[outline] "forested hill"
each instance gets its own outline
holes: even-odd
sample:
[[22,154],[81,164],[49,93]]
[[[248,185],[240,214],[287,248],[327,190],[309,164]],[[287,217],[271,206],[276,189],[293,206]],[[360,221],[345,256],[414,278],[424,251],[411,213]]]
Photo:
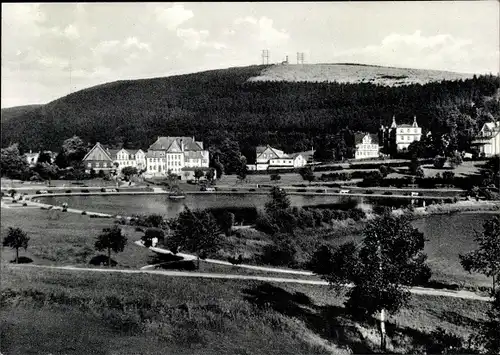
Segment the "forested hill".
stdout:
[[58,149],[63,140],[76,134],[86,141],[116,145],[121,144],[130,148],[147,148],[158,135],[194,135],[208,145],[216,144],[226,137],[236,139],[247,156],[257,144],[271,144],[286,151],[304,151],[327,141],[331,135],[346,127],[355,130],[376,132],[380,123],[389,124],[393,115],[401,122],[411,122],[413,115],[417,115],[418,121],[424,128],[456,135],[472,135],[482,123],[500,114],[498,99],[492,98],[500,86],[499,76],[483,76],[476,78],[392,87],[372,84],[249,81],[253,77],[257,77],[267,66],[251,66],[161,78],[116,82],[80,91],[2,121],[2,147],[18,141],[21,149]]

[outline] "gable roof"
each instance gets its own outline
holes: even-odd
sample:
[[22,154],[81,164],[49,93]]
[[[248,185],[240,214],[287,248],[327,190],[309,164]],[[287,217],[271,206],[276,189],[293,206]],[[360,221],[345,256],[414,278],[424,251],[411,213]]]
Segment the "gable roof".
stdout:
[[184,150],[193,151],[199,151],[203,150],[201,146],[194,139],[194,137],[159,137],[147,150],[169,150],[174,143],[181,147],[181,141],[184,147]]
[[257,146],[256,149],[256,155],[258,156],[268,149],[272,151],[278,158],[288,158],[289,156],[282,151],[272,147],[268,145],[264,146]]
[[354,134],[355,142],[356,145],[362,143],[364,137],[368,135],[369,136],[371,137],[372,144],[378,144],[379,142],[378,135],[375,134],[358,132]]
[[491,122],[485,123],[485,125],[490,131],[491,129],[491,131],[500,129],[500,121],[495,121],[497,122]]
[[[98,142],[89,150],[89,151],[82,160],[86,160],[89,155],[94,151],[97,149],[99,149],[103,151],[108,158],[109,160],[113,160],[113,156],[112,156],[110,151]],[[118,150],[116,150],[115,155],[116,157],[116,152],[118,152]]]

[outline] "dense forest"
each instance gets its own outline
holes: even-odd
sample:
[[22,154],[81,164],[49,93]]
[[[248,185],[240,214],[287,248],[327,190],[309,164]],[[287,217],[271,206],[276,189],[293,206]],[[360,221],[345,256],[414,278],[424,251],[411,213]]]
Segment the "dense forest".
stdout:
[[483,123],[500,117],[500,78],[496,76],[479,76],[471,79],[394,87],[380,86],[367,83],[356,84],[289,82],[247,82],[248,78],[259,74],[265,65],[219,70],[162,78],[115,82],[80,91],[45,105],[26,110],[2,120],[2,148],[18,141],[21,151],[28,149],[58,149],[66,138],[77,135],[87,142],[97,142],[130,148],[147,148],[159,135],[193,135],[207,146],[215,146],[225,138],[230,138],[238,142],[241,150],[251,163],[257,144],[270,144],[287,152],[304,151],[319,146],[323,146],[344,127],[354,131],[377,132],[381,124],[389,125],[394,114],[398,123],[411,123],[414,115],[423,128],[439,135],[446,134],[465,143],[478,131]]

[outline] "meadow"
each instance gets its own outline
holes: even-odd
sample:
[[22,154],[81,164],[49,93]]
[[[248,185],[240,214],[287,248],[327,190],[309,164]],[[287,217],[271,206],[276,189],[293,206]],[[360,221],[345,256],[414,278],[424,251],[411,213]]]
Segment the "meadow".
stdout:
[[[0,231],[0,237],[4,237],[8,227],[21,227],[31,237],[27,251],[21,250],[20,255],[30,258],[37,264],[78,265],[87,265],[91,258],[102,253],[93,250],[95,239],[102,229],[113,225],[113,219],[103,219],[58,211],[47,211],[36,208],[27,208],[20,207],[8,209],[3,208],[1,212],[2,220]],[[474,231],[481,231],[484,220],[494,215],[486,213],[454,213],[427,216],[413,220],[413,225],[423,232],[427,240],[425,250],[428,256],[428,262],[433,272],[432,280],[444,284],[469,287],[490,286],[491,280],[483,275],[475,273],[469,274],[464,271],[459,262],[459,254],[468,252],[476,247],[474,240]],[[296,257],[299,267],[306,263],[316,248],[323,244],[338,245],[348,241],[361,242],[364,223],[349,220],[337,221],[328,227],[296,232],[295,239],[299,248]],[[262,265],[261,255],[264,247],[274,240],[268,235],[251,228],[236,231],[229,237],[225,237],[222,247],[212,258],[225,260],[241,255],[247,264]],[[120,268],[138,268],[163,261],[155,253],[132,243],[140,239],[143,233],[130,226],[121,226],[129,241],[124,252],[112,255],[113,260],[117,262]],[[264,274],[227,266],[217,267],[212,265],[203,266],[206,271],[249,274]],[[7,262],[14,259],[14,250],[2,248],[2,262]]]
[[[158,354],[167,352],[173,354],[349,354],[348,348],[355,353],[374,353],[378,346],[378,332],[374,321],[354,322],[343,308],[343,296],[337,295],[326,286],[263,283],[255,281],[245,281],[166,277],[155,275],[132,275],[33,269],[28,267],[2,266],[1,307],[2,330],[0,337],[3,351],[8,354],[38,354],[43,353],[88,354]],[[432,343],[431,330],[441,327],[465,340],[485,318],[487,302],[413,295],[408,306],[388,319],[388,352],[399,353],[424,350],[426,344]]]

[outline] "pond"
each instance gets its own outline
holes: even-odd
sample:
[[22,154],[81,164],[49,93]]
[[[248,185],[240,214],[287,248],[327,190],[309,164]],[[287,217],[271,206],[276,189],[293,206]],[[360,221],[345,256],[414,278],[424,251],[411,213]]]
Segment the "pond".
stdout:
[[[263,208],[268,199],[268,195],[250,194],[207,194],[187,195],[185,199],[178,201],[173,201],[169,199],[167,195],[113,195],[104,196],[100,195],[86,196],[63,196],[43,197],[35,198],[40,202],[59,206],[65,203],[71,208],[104,213],[126,215],[158,213],[164,215],[168,218],[173,217],[183,210],[185,205],[191,209],[199,209],[223,207],[252,207]],[[316,195],[312,196],[296,195],[289,195],[292,206],[300,207],[308,205],[329,204],[338,202],[343,198],[338,196],[328,196]]]

